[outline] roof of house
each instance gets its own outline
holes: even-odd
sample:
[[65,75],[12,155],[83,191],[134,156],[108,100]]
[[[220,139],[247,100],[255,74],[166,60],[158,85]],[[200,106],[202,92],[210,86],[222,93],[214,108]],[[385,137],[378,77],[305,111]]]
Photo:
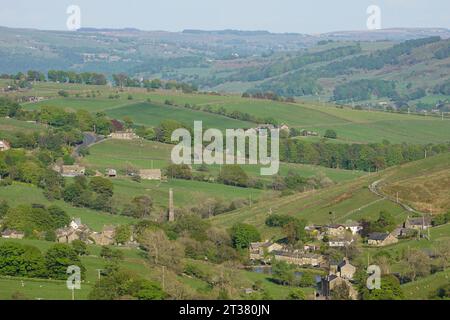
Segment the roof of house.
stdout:
[[407,221],[409,224],[414,225],[420,225],[424,224],[427,225],[431,224],[431,220],[430,217],[418,217],[416,218],[408,218]]
[[344,225],[338,224],[334,224],[326,226],[330,229],[337,229],[341,227],[345,227]]
[[4,230],[1,234],[1,235],[6,236],[8,236],[14,234],[24,234],[24,232],[19,231],[15,230],[8,229]]
[[325,281],[326,280],[330,282],[338,278],[339,277],[333,274],[331,275],[329,275],[325,277]]
[[368,237],[369,240],[373,240],[382,241],[386,239],[389,235],[388,233],[383,233],[376,232],[369,234]]
[[341,268],[347,265],[348,265],[352,266],[348,260],[349,259],[344,258],[338,265],[339,268]]

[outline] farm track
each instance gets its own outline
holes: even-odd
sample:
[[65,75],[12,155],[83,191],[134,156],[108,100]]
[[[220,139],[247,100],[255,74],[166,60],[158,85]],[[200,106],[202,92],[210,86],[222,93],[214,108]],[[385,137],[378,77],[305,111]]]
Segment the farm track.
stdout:
[[376,195],[383,198],[388,200],[403,207],[406,211],[422,215],[426,215],[426,213],[422,212],[421,212],[402,202],[388,195],[384,195],[378,188],[378,186],[382,181],[383,180],[378,180],[374,182],[369,186],[369,190]]

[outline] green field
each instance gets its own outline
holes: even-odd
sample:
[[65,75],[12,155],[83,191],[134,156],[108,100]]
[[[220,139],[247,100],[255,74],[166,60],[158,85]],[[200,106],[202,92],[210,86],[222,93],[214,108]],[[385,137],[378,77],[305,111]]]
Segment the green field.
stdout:
[[13,139],[15,134],[19,132],[25,133],[29,133],[38,132],[44,130],[43,126],[35,123],[23,121],[16,120],[11,118],[0,118],[0,139],[5,139],[9,140]]
[[107,115],[113,118],[121,119],[126,116],[130,117],[136,124],[148,126],[156,126],[164,120],[173,119],[171,120],[176,120],[186,125],[193,127],[195,121],[202,121],[204,128],[232,129],[235,128],[250,128],[255,125],[248,122],[232,119],[222,116],[200,111],[196,111],[184,108],[170,106],[152,103],[139,103],[119,108],[115,108],[111,110],[107,110]]
[[120,203],[129,203],[135,197],[141,195],[147,195],[151,197],[156,205],[163,207],[168,207],[169,197],[169,189],[173,189],[174,193],[174,203],[176,207],[183,207],[196,206],[201,204],[208,199],[219,199],[229,201],[236,199],[249,199],[256,200],[260,199],[263,195],[268,196],[268,192],[259,189],[243,188],[238,188],[221,184],[182,180],[171,180],[167,182],[145,181],[137,183],[129,179],[114,179],[114,199]]
[[[35,300],[68,300],[72,299],[72,292],[66,288],[66,281],[42,279],[19,278],[0,276],[0,300],[6,300],[11,299],[11,294],[19,292],[25,295],[28,299]],[[103,269],[107,262],[99,256],[101,248],[98,246],[88,245],[89,255],[81,257],[81,261],[86,268],[86,276],[81,285],[81,289],[75,291],[75,300],[86,300],[90,291],[98,278],[98,269]],[[154,271],[147,265],[145,261],[139,254],[138,249],[119,248],[124,254],[124,260],[120,263],[121,267],[134,272],[142,277],[151,279],[154,275]],[[16,242],[31,245],[37,247],[43,252],[49,249],[55,243],[37,240],[14,240],[0,239],[0,244],[6,242]]]
[[[233,95],[183,94],[179,92],[162,90],[151,92],[137,88],[120,92],[120,99],[107,99],[106,96],[117,92],[106,86],[94,86],[55,84],[37,84],[33,91],[37,95],[47,93],[52,99],[35,104],[26,104],[25,108],[36,108],[41,105],[53,105],[63,107],[71,110],[86,109],[93,112],[104,111],[110,116],[121,119],[125,116],[129,116],[138,124],[154,126],[166,119],[174,119],[192,126],[195,120],[202,120],[205,127],[212,127],[221,129],[230,128],[252,128],[254,124],[217,115],[183,108],[186,103],[199,106],[209,106],[214,109],[222,107],[229,111],[237,110],[261,118],[271,117],[292,127],[301,128],[317,131],[322,137],[327,129],[334,129],[338,134],[339,142],[350,143],[361,143],[380,142],[385,139],[395,143],[418,143],[423,144],[450,141],[449,119],[442,120],[435,117],[392,113],[377,111],[359,111],[348,108],[340,109],[330,104],[302,101],[295,103],[286,103],[264,100],[248,99]],[[64,89],[73,94],[78,93],[85,94],[93,90],[101,92],[101,96],[95,98],[77,97],[63,98],[57,97],[57,90]],[[169,100],[181,107],[163,105],[166,100]],[[127,100],[128,94],[132,94],[135,100]],[[150,98],[152,103],[141,102]]]
[[446,283],[450,283],[450,269],[443,272],[439,272],[424,278],[421,278],[413,282],[402,285],[402,288],[406,299],[411,300],[426,300],[430,298],[430,296],[435,294],[438,289]]
[[330,222],[330,212],[333,212],[336,222],[343,223],[347,220],[358,220],[362,218],[376,218],[381,210],[385,210],[393,214],[399,222],[403,221],[408,214],[402,207],[388,200],[381,198],[369,191],[368,186],[378,180],[395,181],[399,179],[423,172],[430,172],[434,170],[442,170],[449,167],[448,154],[442,154],[422,160],[387,169],[378,173],[369,174],[362,177],[323,189],[285,197],[275,201],[271,200],[266,202],[262,201],[250,209],[245,208],[231,213],[214,217],[212,223],[222,226],[229,227],[236,222],[245,222],[255,225],[271,236],[275,230],[265,227],[264,222],[270,211],[274,213],[290,215],[305,219],[309,222],[322,224]]
[[71,97],[69,98],[58,98],[47,100],[42,101],[37,103],[33,103],[25,104],[25,108],[28,110],[39,110],[43,106],[47,106],[58,107],[63,108],[69,111],[86,110],[92,112],[98,112],[115,108],[119,108],[136,102],[126,100],[118,99],[94,98],[81,98]]
[[[141,169],[150,168],[166,168],[170,163],[170,156],[173,145],[164,144],[155,142],[135,140],[133,141],[107,140],[90,147],[90,154],[83,161],[87,166],[104,172],[105,169],[112,168],[123,171],[129,164]],[[340,182],[350,180],[361,176],[365,174],[364,172],[343,170],[316,166],[286,163],[281,163],[280,168],[280,174],[284,176],[290,169],[304,176],[309,177],[320,174],[324,174],[335,182]],[[269,180],[273,177],[265,177],[260,175],[260,166],[256,165],[241,165],[249,176]],[[220,165],[210,165],[208,173],[217,175],[220,169]]]
[[[213,224],[224,227],[230,227],[237,222],[245,222],[256,226],[268,237],[276,236],[280,234],[280,230],[276,228],[269,228],[265,226],[265,220],[271,213],[290,215],[305,219],[308,223],[323,224],[330,223],[330,218],[335,217],[335,222],[343,223],[349,220],[358,220],[363,217],[372,219],[377,217],[381,210],[385,210],[391,212],[400,223],[407,215],[403,208],[387,200],[384,200],[373,194],[366,187],[380,176],[373,174],[351,181],[342,183],[324,189],[303,193],[281,198],[275,201],[271,200],[266,202],[262,201],[250,209],[245,208],[231,213],[218,216],[212,219]],[[329,212],[333,212],[332,217]]]
[[22,204],[38,204],[49,205],[54,204],[59,206],[67,212],[69,216],[76,218],[81,218],[82,222],[89,226],[89,227],[95,231],[101,231],[104,225],[117,225],[130,223],[134,221],[132,218],[118,215],[112,215],[84,208],[75,208],[62,201],[49,202],[44,196],[41,189],[28,184],[18,183],[14,183],[12,186],[0,187],[0,200],[6,200],[10,206],[14,206]]

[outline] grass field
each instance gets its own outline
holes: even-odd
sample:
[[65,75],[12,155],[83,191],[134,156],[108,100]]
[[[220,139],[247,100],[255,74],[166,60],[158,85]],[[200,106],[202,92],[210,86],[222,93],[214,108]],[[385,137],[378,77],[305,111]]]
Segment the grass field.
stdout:
[[182,180],[172,180],[162,183],[154,181],[143,181],[139,183],[134,182],[129,179],[114,179],[114,199],[120,203],[129,203],[135,197],[141,195],[147,195],[151,197],[156,205],[163,207],[168,207],[169,197],[169,189],[173,189],[174,193],[174,202],[176,207],[183,207],[196,206],[201,204],[207,199],[220,199],[230,201],[234,199],[246,199],[259,200],[263,195],[268,197],[268,192],[259,189],[243,188],[238,188],[221,184]]
[[[0,300],[6,300],[11,299],[11,295],[18,292],[23,293],[28,299],[37,300],[68,300],[72,299],[72,292],[67,289],[65,281],[43,279],[15,278],[0,276]],[[89,255],[81,257],[81,261],[86,268],[86,276],[81,285],[81,289],[75,291],[75,300],[86,300],[90,291],[98,278],[98,270],[104,268],[107,262],[99,256],[101,247],[93,245],[88,245]],[[120,264],[122,268],[132,271],[141,276],[150,279],[154,276],[154,272],[140,255],[138,249],[119,248],[124,254],[124,259]],[[0,244],[6,242],[16,242],[34,246],[41,250],[44,254],[54,243],[45,241],[35,240],[14,240],[0,239]]]
[[[246,298],[242,289],[252,287],[254,283],[258,281],[263,289],[274,299],[285,299],[293,287],[275,284],[268,275],[256,273],[227,266],[216,265],[203,261],[184,259],[183,264],[193,264],[202,271],[210,275],[218,274],[222,272],[228,273],[233,287],[232,291],[234,299]],[[72,292],[67,289],[65,281],[61,281],[42,279],[18,278],[0,276],[0,300],[9,300],[14,293],[19,293],[32,300],[72,300]],[[81,286],[81,290],[75,290],[75,300],[85,300],[98,278],[98,270],[105,267],[106,261],[99,257],[100,247],[93,245],[88,245],[89,255],[81,257],[81,261],[86,268],[86,277]],[[148,264],[137,249],[118,248],[124,252],[124,259],[120,264],[123,269],[132,271],[144,278],[161,282],[161,270]],[[180,284],[187,289],[198,298],[209,299],[218,296],[219,291],[218,287],[211,287],[209,283],[203,280],[183,275],[175,276]],[[43,253],[55,243],[37,240],[9,240],[0,238],[0,244],[7,242],[16,242],[34,246],[40,249]],[[308,297],[312,299],[313,288],[302,289]]]
[[115,108],[118,108],[135,103],[137,102],[126,100],[120,99],[94,98],[81,98],[72,97],[68,98],[58,98],[47,100],[42,101],[37,103],[33,103],[25,104],[25,108],[28,110],[39,110],[43,106],[47,106],[58,107],[63,108],[69,111],[86,110],[92,112],[98,112]]
[[248,122],[237,120],[222,116],[200,111],[196,111],[188,109],[153,103],[139,103],[118,108],[115,108],[106,112],[109,117],[120,119],[128,115],[136,124],[148,126],[156,126],[164,120],[170,119],[178,121],[186,125],[193,127],[195,121],[202,121],[204,128],[232,129],[235,128],[249,128],[254,127],[254,124]]
[[343,223],[349,220],[358,220],[362,218],[374,219],[377,218],[380,211],[385,210],[393,214],[396,219],[400,222],[408,215],[403,208],[387,200],[383,200],[369,191],[368,186],[371,183],[379,179],[380,174],[372,174],[360,178],[323,189],[294,195],[281,198],[275,201],[271,200],[266,202],[262,201],[250,209],[245,208],[231,213],[218,216],[212,219],[212,223],[219,226],[230,227],[237,222],[245,222],[256,226],[262,231],[264,236],[269,237],[278,236],[281,232],[276,228],[269,228],[265,226],[265,219],[272,213],[289,215],[305,219],[310,223],[321,224],[330,223],[332,218],[334,222]]
[[51,202],[46,199],[42,193],[42,190],[32,185],[19,183],[14,183],[12,186],[0,187],[0,200],[6,200],[10,206],[16,206],[22,204],[38,204],[49,205],[53,204],[57,205],[66,211],[70,217],[81,218],[82,222],[89,226],[89,227],[95,231],[101,231],[104,225],[117,225],[130,223],[134,221],[132,218],[116,215],[111,215],[83,208],[75,208],[62,201],[57,201]]
[[[114,168],[118,170],[124,170],[128,165],[132,165],[138,168],[166,168],[170,163],[170,156],[173,146],[171,145],[148,141],[141,141],[137,140],[133,141],[108,140],[95,145],[90,148],[90,154],[82,161],[89,167],[103,171],[108,168]],[[290,169],[304,176],[309,177],[320,174],[324,174],[334,181],[339,182],[350,180],[362,176],[365,172],[334,169],[316,166],[285,163],[281,163],[280,168],[280,174],[284,176]],[[243,165],[242,167],[248,175],[268,180],[272,179],[272,177],[265,177],[260,175],[260,166],[256,165]],[[212,165],[208,167],[209,173],[217,175],[220,169],[220,165]]]
[[450,269],[443,272],[439,272],[424,278],[421,278],[413,282],[402,285],[402,289],[405,295],[405,298],[409,300],[426,300],[430,298],[430,296],[434,295],[439,288],[446,283],[450,283]]
[[45,129],[44,127],[38,124],[7,118],[0,118],[0,139],[11,140],[17,132],[28,133],[39,132]]
[[382,183],[381,189],[384,193],[394,197],[398,195],[400,200],[409,204],[418,210],[431,213],[442,213],[450,210],[450,154],[442,154],[431,158],[402,166],[399,170],[386,178]]
[[[112,117],[121,119],[125,116],[130,116],[136,123],[153,126],[165,119],[174,119],[193,126],[193,120],[203,120],[205,127],[223,128],[246,128],[254,126],[253,124],[203,112],[163,105],[167,99],[182,107],[187,103],[200,106],[209,106],[215,109],[222,107],[230,111],[237,111],[245,112],[260,118],[271,117],[292,127],[314,130],[323,136],[327,129],[333,129],[338,133],[339,141],[346,143],[361,143],[380,142],[385,139],[395,143],[418,143],[423,144],[450,141],[449,119],[442,120],[435,117],[390,113],[378,111],[360,111],[347,108],[341,109],[329,104],[314,102],[301,101],[297,103],[285,103],[265,100],[247,99],[234,95],[182,94],[181,92],[161,90],[150,92],[137,88],[127,88],[124,92],[120,92],[120,99],[107,99],[108,94],[116,94],[115,90],[105,86],[91,86],[44,83],[36,85],[31,92],[37,95],[48,96],[52,99],[35,104],[26,104],[25,108],[35,108],[41,105],[54,105],[73,110],[86,109],[93,112],[104,111]],[[73,94],[78,93],[85,94],[93,90],[101,92],[101,96],[95,98],[77,97],[64,98],[58,97],[57,93],[61,88]],[[128,93],[133,95],[134,100],[127,100]],[[149,97],[153,103],[144,103]]]
[[[443,154],[419,161],[387,169],[381,172],[368,175],[320,190],[308,192],[282,198],[276,201],[261,202],[250,209],[245,208],[231,213],[214,217],[212,223],[219,225],[229,227],[236,222],[247,222],[260,228],[271,237],[277,230],[266,228],[264,222],[270,211],[274,213],[291,215],[306,219],[309,223],[325,223],[330,222],[330,218],[335,217],[336,222],[342,223],[349,219],[356,220],[363,218],[376,218],[382,209],[393,214],[400,223],[408,214],[402,207],[388,200],[381,198],[369,191],[368,186],[375,181],[379,180],[394,181],[398,179],[412,176],[416,174],[426,174],[430,172],[442,170],[450,165],[449,154]],[[448,201],[448,192],[437,193],[442,196],[443,201]],[[442,188],[447,190],[448,185]]]

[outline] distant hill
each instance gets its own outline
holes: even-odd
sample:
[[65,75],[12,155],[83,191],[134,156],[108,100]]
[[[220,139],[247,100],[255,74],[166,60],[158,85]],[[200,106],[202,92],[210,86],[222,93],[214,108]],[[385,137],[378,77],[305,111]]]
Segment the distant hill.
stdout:
[[402,41],[419,38],[435,36],[438,36],[444,39],[450,38],[450,30],[445,28],[389,28],[391,29],[372,30],[350,31],[346,31],[332,32],[321,34],[320,37],[323,38],[335,40],[358,41],[377,41],[381,40]]
[[60,31],[49,31],[0,27],[0,72],[9,74],[34,70],[46,72],[50,70],[72,70],[78,72],[99,72],[111,77],[115,73],[124,73],[141,78],[158,78],[196,84],[201,90],[240,93],[271,92],[288,97],[306,96],[312,99],[331,100],[341,103],[365,105],[382,103],[406,112],[409,107],[430,111],[434,110],[449,111],[450,79],[450,30],[441,28],[401,28],[370,31],[345,31],[311,35],[291,33],[273,33],[262,30],[251,31],[239,30],[185,30],[181,32],[144,31],[133,28],[114,29],[108,28],[82,28],[78,32]]

